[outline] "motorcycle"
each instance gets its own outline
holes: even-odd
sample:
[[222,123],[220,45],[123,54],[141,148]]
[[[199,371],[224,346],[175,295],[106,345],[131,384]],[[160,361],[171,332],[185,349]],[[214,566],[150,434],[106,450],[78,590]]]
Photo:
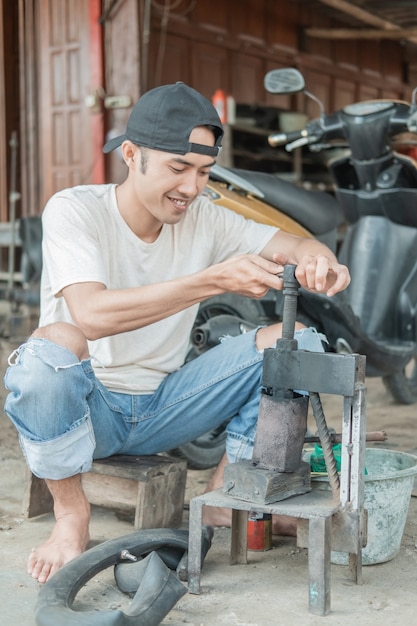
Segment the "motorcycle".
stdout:
[[[338,255],[339,260],[350,268],[352,281],[349,287],[334,298],[303,292],[300,299],[300,305],[325,333],[333,350],[360,353],[366,356],[368,376],[381,377],[397,403],[411,404],[417,401],[417,254],[417,175],[416,162],[410,157],[395,151],[395,138],[405,134],[417,134],[417,106],[415,89],[411,102],[384,100],[366,101],[347,105],[342,110],[326,115],[322,109],[320,117],[308,123],[305,129],[297,133],[272,135],[268,138],[271,145],[285,144],[287,151],[305,145],[317,151],[336,146],[346,149],[343,155],[330,161],[328,166],[334,182],[335,194],[343,213],[347,227]],[[265,77],[265,88],[272,93],[305,91],[304,77],[296,70],[292,68],[284,70],[274,70]]]
[[[396,139],[417,133],[417,89],[412,93],[411,103],[391,100],[377,100],[354,103],[327,115],[320,101],[306,90],[303,76],[294,67],[269,71],[265,78],[265,87],[270,93],[285,94],[301,92],[314,99],[320,105],[320,116],[300,131],[271,134],[268,140],[271,146],[285,145],[288,152],[307,145],[313,152],[338,149],[343,154],[329,160],[328,167],[334,183],[335,198],[329,211],[318,211],[309,191],[303,200],[298,188],[285,189],[282,181],[268,174],[249,171],[232,171],[232,176],[240,175],[238,180],[227,179],[227,174],[214,172],[214,177],[221,178],[237,202],[236,210],[244,214],[243,206],[239,206],[240,194],[250,194],[241,179],[261,193],[262,203],[268,202],[334,248],[334,243],[326,232],[326,218],[333,219],[330,230],[331,236],[343,222],[343,238],[336,251],[339,261],[347,265],[351,274],[351,284],[345,291],[330,298],[301,289],[298,301],[298,312],[300,320],[324,333],[328,340],[327,350],[342,353],[359,353],[366,356],[366,375],[381,378],[397,403],[410,404],[417,402],[417,177],[416,161],[396,149]],[[202,303],[196,327],[193,332],[194,351],[201,351],[214,345],[221,331],[218,315],[223,315],[224,326],[229,322],[227,315],[233,314],[249,322],[258,323],[279,321],[282,309],[281,293],[269,293],[264,300],[247,302],[231,294]],[[224,452],[224,427],[206,435],[202,442],[208,444],[213,466]],[[288,197],[300,199],[301,205],[290,205]],[[254,219],[264,220],[260,208]],[[187,444],[188,448],[200,445],[197,441]],[[241,333],[246,328],[241,320]],[[191,450],[184,449],[185,457]]]

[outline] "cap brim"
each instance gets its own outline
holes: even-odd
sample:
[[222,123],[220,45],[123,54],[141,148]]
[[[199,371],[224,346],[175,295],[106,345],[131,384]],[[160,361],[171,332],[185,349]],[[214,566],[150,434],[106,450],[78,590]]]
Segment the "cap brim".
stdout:
[[121,145],[127,138],[125,134],[120,136],[113,138],[106,142],[102,149],[103,153],[108,153]]

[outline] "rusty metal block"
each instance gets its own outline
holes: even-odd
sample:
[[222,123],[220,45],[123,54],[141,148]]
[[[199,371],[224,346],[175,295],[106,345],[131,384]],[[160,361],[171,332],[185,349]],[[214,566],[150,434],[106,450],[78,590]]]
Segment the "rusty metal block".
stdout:
[[233,463],[225,467],[224,474],[224,493],[234,498],[248,502],[263,504],[271,504],[295,495],[305,494],[311,490],[310,471],[310,465],[301,461],[298,471],[283,473],[257,468],[250,461]]

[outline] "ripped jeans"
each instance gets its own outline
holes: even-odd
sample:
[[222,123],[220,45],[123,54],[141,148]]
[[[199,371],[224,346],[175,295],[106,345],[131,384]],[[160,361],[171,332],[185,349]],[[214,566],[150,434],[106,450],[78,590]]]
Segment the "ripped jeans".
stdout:
[[[149,455],[168,450],[193,440],[228,420],[226,443],[226,452],[230,462],[251,459],[255,435],[262,380],[263,353],[256,349],[255,330],[228,339],[166,377],[154,393],[145,395],[133,395],[109,391],[97,380],[89,358],[80,362],[72,352],[43,338],[31,338],[9,357],[9,366],[5,375],[5,386],[9,391],[4,410],[19,431],[19,441],[30,470],[38,477],[59,480],[90,470],[93,459],[107,457],[115,454],[138,455]],[[323,351],[321,339],[314,329],[303,329],[295,333],[299,348],[312,351]]]

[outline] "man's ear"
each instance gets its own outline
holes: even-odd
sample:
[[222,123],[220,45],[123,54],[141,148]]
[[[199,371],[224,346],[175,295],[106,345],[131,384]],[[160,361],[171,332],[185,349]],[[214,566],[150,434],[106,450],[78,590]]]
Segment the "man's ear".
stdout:
[[136,156],[137,151],[137,147],[129,140],[125,140],[121,145],[121,150],[123,159],[126,164],[129,168],[134,164]]

